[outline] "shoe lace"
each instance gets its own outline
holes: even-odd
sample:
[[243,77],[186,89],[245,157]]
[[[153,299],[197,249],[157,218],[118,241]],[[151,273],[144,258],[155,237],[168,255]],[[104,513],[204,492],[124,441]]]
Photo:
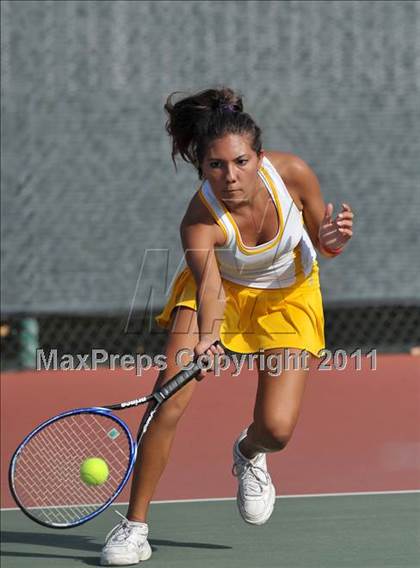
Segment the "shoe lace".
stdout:
[[263,468],[255,464],[251,461],[242,461],[234,463],[232,470],[232,474],[241,480],[245,494],[249,496],[258,496],[262,494],[265,486],[267,486],[270,482],[270,477],[267,471]]
[[132,526],[127,518],[119,512],[115,511],[116,514],[120,516],[122,520],[107,534],[105,541],[107,542],[111,540],[113,541],[111,542],[120,544],[129,541],[135,541],[135,534],[138,533],[137,527]]

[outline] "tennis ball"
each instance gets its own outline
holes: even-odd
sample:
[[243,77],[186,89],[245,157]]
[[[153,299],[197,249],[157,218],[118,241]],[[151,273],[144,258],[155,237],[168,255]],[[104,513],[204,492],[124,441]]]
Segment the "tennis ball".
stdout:
[[82,481],[88,485],[101,485],[107,481],[109,474],[109,469],[107,463],[103,459],[96,457],[89,457],[82,462],[80,469],[80,474]]

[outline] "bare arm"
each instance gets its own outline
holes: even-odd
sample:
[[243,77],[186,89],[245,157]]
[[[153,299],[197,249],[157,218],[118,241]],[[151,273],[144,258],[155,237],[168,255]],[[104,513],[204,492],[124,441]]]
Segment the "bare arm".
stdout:
[[[209,346],[220,337],[220,328],[224,313],[225,305],[225,296],[222,282],[214,250],[220,236],[212,218],[200,203],[193,203],[183,220],[180,229],[181,237],[187,263],[193,274],[197,287],[197,316],[199,332],[199,340],[196,347],[196,354],[199,355],[207,350]],[[224,352],[220,348],[212,351]]]
[[219,331],[224,309],[224,295],[222,283],[214,251],[213,233],[205,226],[196,224],[194,225],[181,226],[181,236],[187,263],[191,270],[197,285],[197,312],[200,340],[205,336],[216,341],[219,336]]

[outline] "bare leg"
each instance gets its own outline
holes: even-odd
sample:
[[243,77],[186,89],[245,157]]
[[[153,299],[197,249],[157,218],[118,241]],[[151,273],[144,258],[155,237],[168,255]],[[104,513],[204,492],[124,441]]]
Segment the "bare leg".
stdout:
[[[146,522],[149,505],[159,480],[167,464],[178,421],[185,410],[191,398],[196,385],[196,381],[192,381],[162,405],[156,414],[143,438],[134,470],[127,518],[132,521]],[[176,355],[180,350],[185,348],[193,350],[198,340],[196,311],[186,308],[179,308],[178,316],[173,319],[173,327],[170,333],[166,347],[167,369],[161,373],[155,386],[161,386],[181,369],[176,364]],[[183,364],[187,364],[187,360],[183,359]]]
[[[259,368],[259,376],[257,393],[254,411],[254,422],[249,426],[247,436],[240,442],[239,449],[244,456],[251,459],[259,453],[273,452],[282,450],[287,444],[291,437],[298,419],[307,379],[308,371],[304,369],[296,369],[284,370],[277,376],[270,376],[268,370]],[[284,349],[266,351],[266,357],[272,354],[284,355]],[[288,349],[289,352],[299,353],[299,350]]]

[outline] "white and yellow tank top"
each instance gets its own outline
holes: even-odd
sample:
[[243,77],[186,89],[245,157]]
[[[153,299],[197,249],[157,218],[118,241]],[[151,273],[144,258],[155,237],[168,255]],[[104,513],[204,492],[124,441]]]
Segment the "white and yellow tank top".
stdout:
[[310,274],[316,260],[316,253],[309,236],[304,226],[302,214],[291,197],[281,177],[267,157],[264,156],[262,165],[258,173],[272,198],[277,210],[279,230],[271,241],[253,247],[247,246],[242,242],[239,230],[232,216],[223,203],[216,198],[208,181],[205,181],[199,191],[199,196],[225,234],[226,240],[223,246],[214,249],[222,278],[251,288],[283,288],[298,283]]

